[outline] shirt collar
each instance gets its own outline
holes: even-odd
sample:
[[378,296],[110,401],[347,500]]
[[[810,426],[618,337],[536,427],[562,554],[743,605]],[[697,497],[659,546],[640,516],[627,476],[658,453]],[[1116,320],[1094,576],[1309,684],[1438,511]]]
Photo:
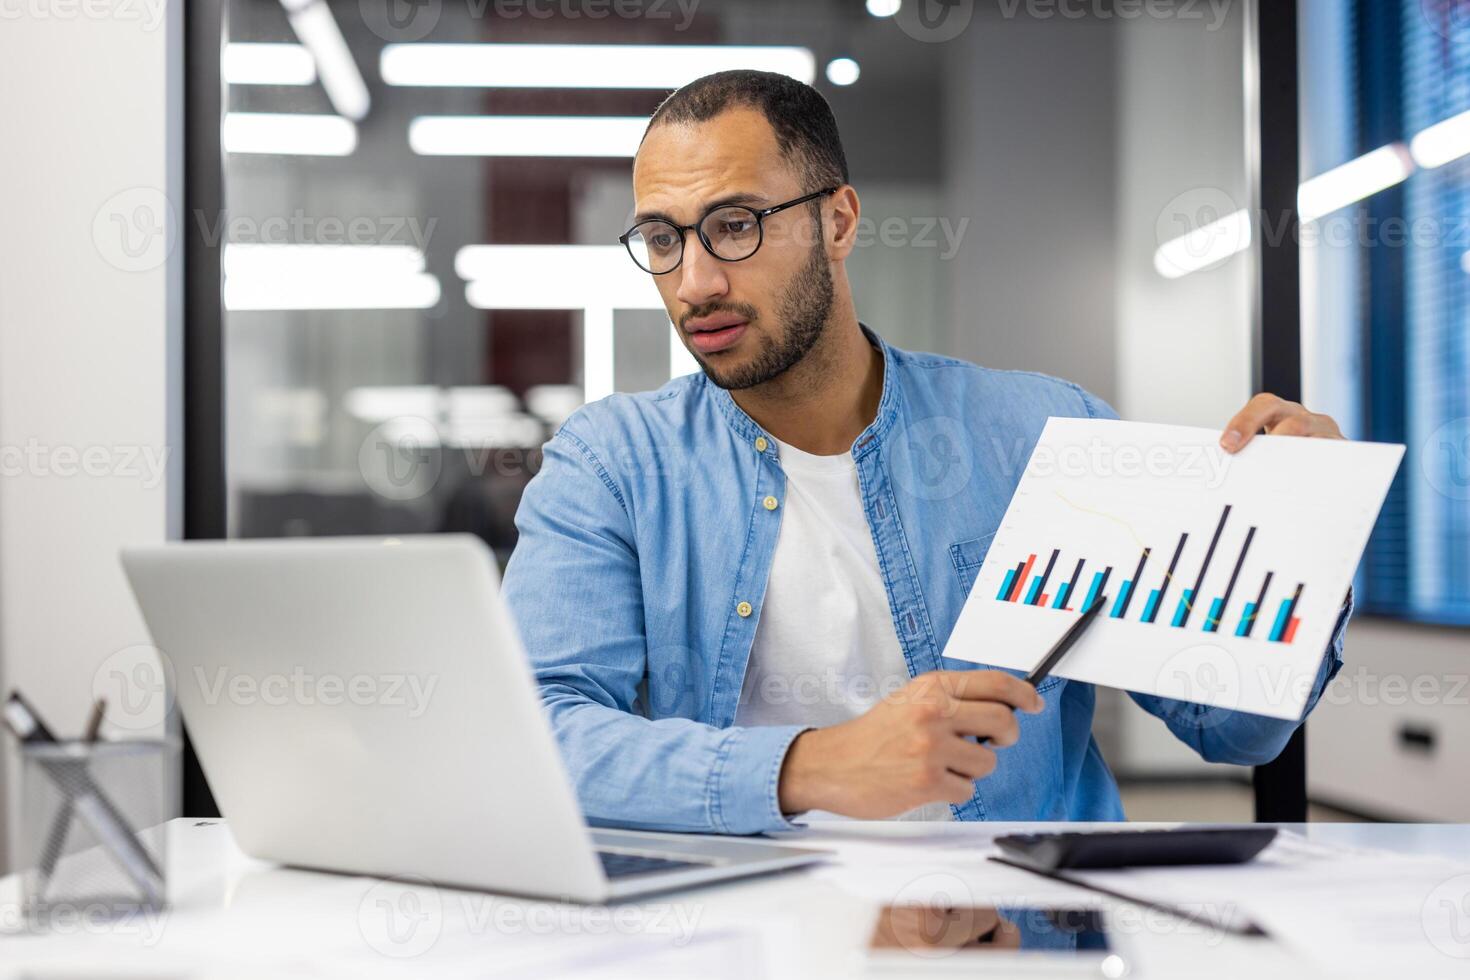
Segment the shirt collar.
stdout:
[[[855,461],[879,447],[898,414],[899,400],[898,385],[895,374],[896,367],[893,349],[866,325],[859,323],[860,328],[870,343],[882,353],[884,362],[882,387],[879,405],[874,419],[854,441],[851,451]],[[730,426],[743,441],[754,446],[757,439],[765,439],[764,448],[757,451],[773,460],[778,459],[774,437],[769,436],[733,399],[729,391],[718,386],[704,376],[702,382],[713,390],[715,400]]]

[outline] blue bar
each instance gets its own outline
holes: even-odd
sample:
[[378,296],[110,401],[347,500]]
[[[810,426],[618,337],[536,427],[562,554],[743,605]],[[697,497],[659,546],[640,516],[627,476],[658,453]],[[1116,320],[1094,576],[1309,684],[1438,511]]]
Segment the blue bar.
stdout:
[[1042,584],[1042,579],[1038,577],[1033,579],[1031,587],[1025,601],[1027,605],[1034,605]]
[[1209,632],[1217,632],[1223,605],[1223,597],[1217,597],[1212,602],[1209,613],[1204,626],[1204,631]]
[[1110,618],[1120,618],[1122,613],[1123,608],[1126,604],[1132,588],[1133,582],[1125,580],[1122,584],[1118,598],[1110,614]]
[[1051,608],[1055,609],[1059,609],[1063,607],[1067,598],[1070,588],[1070,583],[1061,583],[1052,604]]
[[1104,577],[1104,572],[1095,573],[1085,601],[1078,610],[1084,612],[1092,608],[1096,596]]
[[996,596],[997,600],[1004,601],[1008,595],[1016,573],[1015,569],[1013,568],[1008,570],[1004,579],[998,595]]
[[1289,596],[1288,598],[1282,600],[1279,611],[1269,637],[1270,641],[1279,641],[1283,632],[1287,622],[1292,600]]
[[1142,616],[1140,621],[1149,622],[1153,615],[1159,600],[1160,592],[1158,588],[1151,591]]
[[1248,601],[1238,626],[1235,632],[1235,636],[1245,636],[1248,629],[1254,617],[1256,610],[1256,603]]
[[1193,600],[1194,590],[1186,589],[1176,609],[1176,612],[1171,624],[1176,627],[1181,626]]

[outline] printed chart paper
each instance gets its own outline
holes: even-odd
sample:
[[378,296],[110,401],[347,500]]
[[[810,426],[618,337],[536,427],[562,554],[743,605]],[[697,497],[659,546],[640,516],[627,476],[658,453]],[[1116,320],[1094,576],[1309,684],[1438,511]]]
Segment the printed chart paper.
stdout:
[[1105,595],[1103,611],[1054,673],[1086,682],[1289,719],[1300,717],[1364,548],[1404,450],[1398,445],[1260,435],[1234,457],[1218,448],[1218,430],[1116,421],[1054,418],[1049,419],[997,532],[944,652],[946,657],[1029,671],[1083,610]]

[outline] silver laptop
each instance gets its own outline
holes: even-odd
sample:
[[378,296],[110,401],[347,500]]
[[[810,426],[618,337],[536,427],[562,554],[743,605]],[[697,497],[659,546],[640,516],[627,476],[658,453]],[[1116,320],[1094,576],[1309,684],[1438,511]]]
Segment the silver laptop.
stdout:
[[185,543],[125,549],[121,559],[156,645],[172,667],[178,705],[217,801],[241,848],[255,857],[303,867],[380,876],[417,875],[441,885],[594,902],[808,865],[824,853],[742,838],[589,829],[581,815],[516,630],[499,594],[499,575],[489,550],[473,536],[447,535],[382,539],[344,538]]

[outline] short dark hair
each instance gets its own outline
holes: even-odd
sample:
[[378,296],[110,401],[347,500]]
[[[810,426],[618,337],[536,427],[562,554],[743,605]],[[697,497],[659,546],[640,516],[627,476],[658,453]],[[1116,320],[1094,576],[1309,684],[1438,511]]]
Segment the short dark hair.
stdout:
[[821,94],[811,86],[783,74],[737,68],[700,77],[670,94],[653,113],[644,135],[659,123],[704,122],[731,108],[742,106],[758,110],[771,126],[782,154],[794,163],[811,191],[848,184],[848,169],[838,129],[831,108]]

